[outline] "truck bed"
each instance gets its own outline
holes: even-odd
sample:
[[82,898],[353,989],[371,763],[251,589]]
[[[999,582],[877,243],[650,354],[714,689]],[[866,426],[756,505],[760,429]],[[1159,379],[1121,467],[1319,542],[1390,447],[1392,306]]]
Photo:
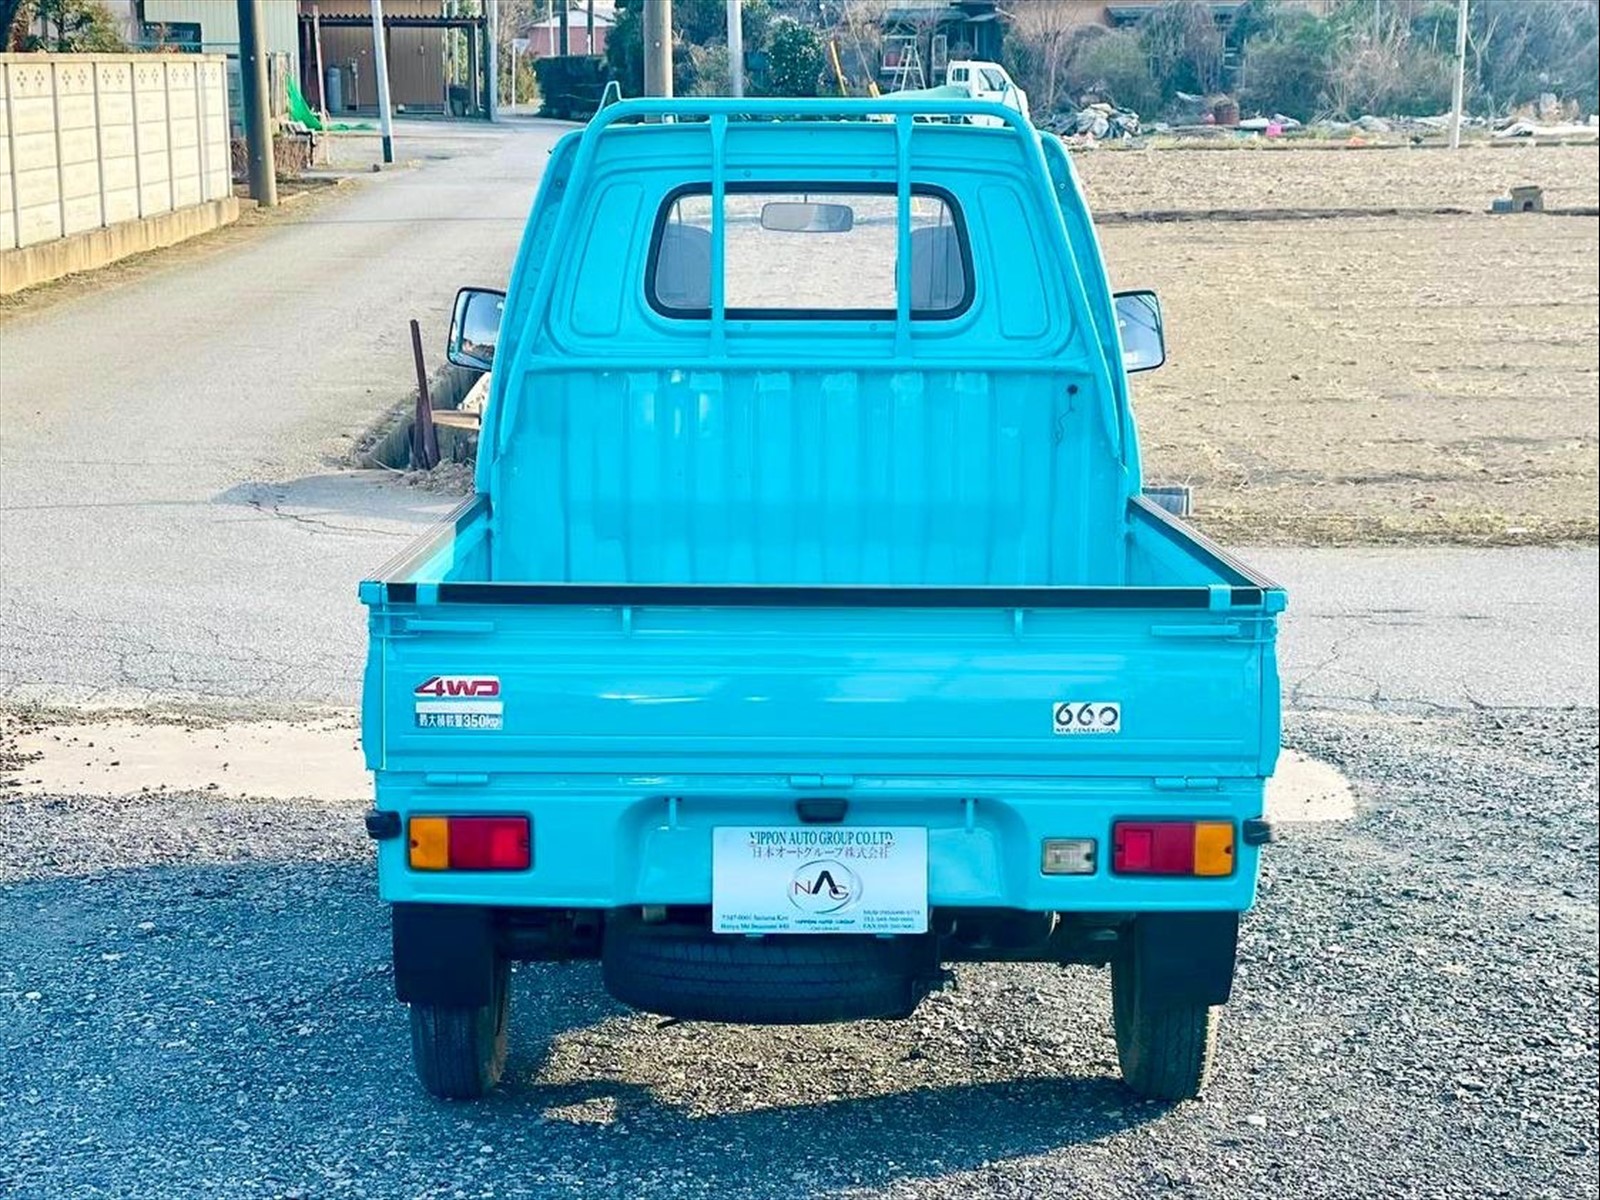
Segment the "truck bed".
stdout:
[[[1259,815],[1261,788],[1279,749],[1274,629],[1283,593],[1146,501],[1133,502],[1125,587],[760,586],[557,583],[488,579],[490,520],[486,504],[470,500],[438,534],[363,586],[374,638],[365,684],[370,714],[363,736],[382,806],[411,811],[433,804],[532,804],[541,849],[564,842],[579,862],[590,844],[623,847],[624,895],[654,902],[695,902],[701,882],[676,895],[650,874],[673,862],[673,879],[702,880],[682,864],[706,853],[702,832],[664,856],[651,856],[649,828],[755,819],[807,794],[851,797],[854,815],[940,797],[951,830],[1018,824],[1050,837],[1128,810],[1130,789],[1158,813],[1180,793],[1187,812]],[[1007,879],[996,857],[991,879],[967,878],[941,900],[1047,908],[1037,880]],[[1057,730],[1060,705],[1118,708],[1116,731]],[[575,867],[560,893],[568,904],[619,893],[608,862],[597,881]],[[489,727],[424,724],[440,708],[495,713]],[[429,883],[454,898],[497,881],[443,877]],[[630,837],[603,833],[614,822],[638,827]],[[1254,870],[1239,873],[1239,886],[1253,888]],[[1151,881],[1147,900],[1172,885]]]
[[[370,665],[390,678],[368,681],[384,699],[380,762],[393,769],[414,752],[434,765],[455,746],[465,759],[507,758],[524,770],[627,769],[631,763],[720,772],[781,761],[790,772],[1030,775],[1143,772],[1166,762],[1178,775],[1269,774],[1276,751],[1276,673],[1270,660],[1282,592],[1146,500],[1134,501],[1125,587],[663,585],[520,581],[488,579],[490,523],[484,502],[464,503],[438,532],[363,586],[381,648]],[[499,679],[504,722],[499,730],[418,728],[406,678],[432,674]],[[1052,704],[1103,700],[1123,705],[1128,718],[1114,736],[1072,736],[1054,731]]]

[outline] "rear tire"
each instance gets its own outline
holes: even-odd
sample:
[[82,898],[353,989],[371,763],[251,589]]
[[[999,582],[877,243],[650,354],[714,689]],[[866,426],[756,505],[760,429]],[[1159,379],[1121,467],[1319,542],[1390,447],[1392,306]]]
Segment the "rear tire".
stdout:
[[510,964],[502,959],[494,964],[490,1003],[474,1007],[456,1007],[413,1003],[410,1007],[411,1040],[415,1071],[422,1086],[429,1094],[442,1099],[480,1099],[501,1080],[507,1055],[509,1027],[509,992]]
[[1195,1003],[1171,1003],[1141,986],[1137,964],[1131,955],[1116,958],[1111,965],[1114,1032],[1123,1081],[1138,1094],[1151,1100],[1174,1101],[1199,1098],[1208,1081],[1214,1057],[1219,1012],[1216,1007]]

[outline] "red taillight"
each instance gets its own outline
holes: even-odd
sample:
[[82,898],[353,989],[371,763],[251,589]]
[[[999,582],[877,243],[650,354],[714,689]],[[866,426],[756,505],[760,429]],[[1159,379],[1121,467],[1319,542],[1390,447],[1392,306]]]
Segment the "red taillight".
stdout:
[[1192,873],[1194,838],[1193,822],[1117,822],[1113,828],[1113,870],[1118,873],[1139,874],[1187,875]]
[[1233,872],[1234,839],[1232,822],[1219,821],[1120,821],[1113,824],[1112,868],[1114,873],[1185,876],[1227,876]]
[[449,819],[449,859],[451,869],[478,870],[509,870],[526,869],[532,860],[528,818],[520,816],[512,817],[493,816],[489,817],[453,817]]
[[410,821],[409,862],[414,870],[523,870],[531,865],[530,821],[526,816],[475,816],[471,817],[413,817]]

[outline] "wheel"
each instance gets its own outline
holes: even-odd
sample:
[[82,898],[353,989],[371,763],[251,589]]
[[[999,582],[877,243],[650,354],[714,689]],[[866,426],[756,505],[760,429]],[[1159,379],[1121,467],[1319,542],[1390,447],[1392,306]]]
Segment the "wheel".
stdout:
[[508,1051],[510,963],[502,959],[495,964],[490,1004],[474,1007],[453,1007],[412,1003],[409,1009],[414,1069],[424,1089],[436,1097],[448,1099],[477,1099],[487,1094],[501,1079]]
[[1138,1094],[1152,1100],[1173,1101],[1197,1098],[1206,1086],[1213,1061],[1219,1010],[1215,1007],[1197,1003],[1169,1003],[1141,987],[1136,963],[1130,954],[1113,960],[1111,968],[1114,1031],[1120,1067],[1125,1083]]
[[608,921],[602,951],[603,984],[614,998],[636,1009],[682,1019],[751,1024],[805,1024],[910,1016],[928,989],[933,971],[919,968],[912,947],[899,944],[901,940],[847,935],[795,935],[754,938],[712,934],[704,929],[665,925],[641,925]]

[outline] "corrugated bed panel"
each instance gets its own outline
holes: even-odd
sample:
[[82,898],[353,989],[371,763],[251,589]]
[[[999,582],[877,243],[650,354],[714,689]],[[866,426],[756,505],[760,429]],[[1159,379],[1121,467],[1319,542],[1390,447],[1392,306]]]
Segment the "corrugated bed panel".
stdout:
[[1073,474],[1085,461],[1075,442],[1099,435],[1085,415],[1072,412],[1062,379],[1043,373],[993,377],[983,372],[812,372],[735,373],[659,372],[543,375],[533,389],[499,488],[496,578],[619,582],[728,583],[1034,584],[1083,582],[1082,535],[1063,541],[1061,520],[1097,489]]

